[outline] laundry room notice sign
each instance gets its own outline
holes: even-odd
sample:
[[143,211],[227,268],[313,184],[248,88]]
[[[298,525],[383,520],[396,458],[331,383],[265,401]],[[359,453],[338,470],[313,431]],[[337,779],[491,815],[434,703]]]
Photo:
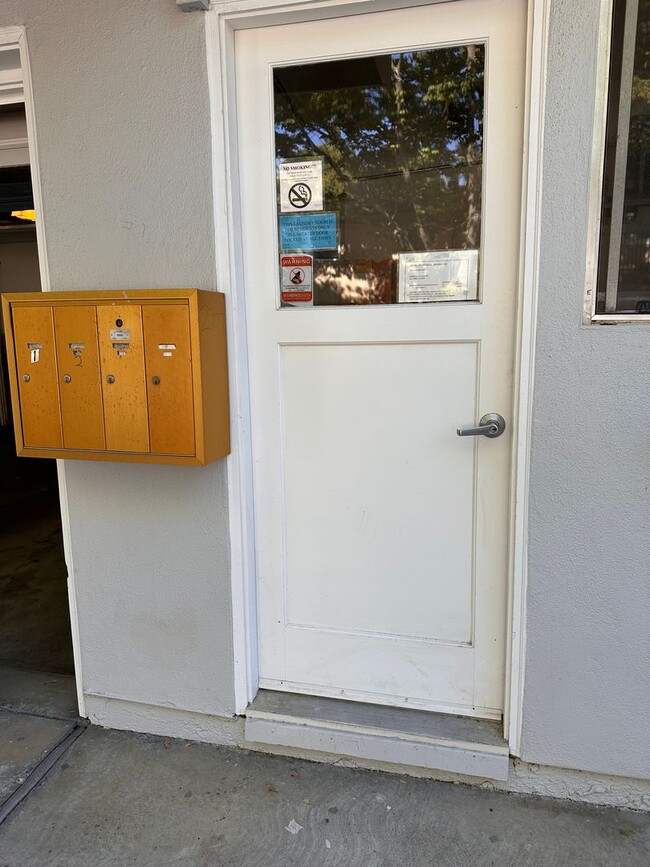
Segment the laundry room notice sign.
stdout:
[[323,163],[321,158],[284,161],[279,164],[278,169],[280,188],[280,205],[281,213],[294,213],[302,211],[321,211],[323,207]]
[[281,301],[285,303],[307,305],[313,305],[313,257],[309,255],[284,255],[280,257],[281,275]]

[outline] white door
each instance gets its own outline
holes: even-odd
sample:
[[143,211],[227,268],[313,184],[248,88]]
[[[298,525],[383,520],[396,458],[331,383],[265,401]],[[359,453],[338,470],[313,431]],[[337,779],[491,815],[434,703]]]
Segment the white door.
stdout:
[[[262,687],[495,718],[503,709],[508,543],[508,498],[521,177],[525,30],[525,0],[463,0],[323,21],[247,30],[236,33],[236,72],[243,243],[251,396],[260,683]],[[473,426],[486,413],[501,413],[508,426],[500,437],[457,436],[458,426]]]

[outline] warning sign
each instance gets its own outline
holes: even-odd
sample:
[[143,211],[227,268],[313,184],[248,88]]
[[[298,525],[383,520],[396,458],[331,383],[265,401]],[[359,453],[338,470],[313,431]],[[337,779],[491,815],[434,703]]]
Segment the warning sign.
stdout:
[[309,255],[284,255],[280,257],[281,275],[281,302],[286,303],[296,303],[309,305],[313,304],[313,257]]
[[278,168],[280,184],[280,205],[282,213],[287,213],[303,211],[321,211],[323,207],[323,163],[321,158],[316,159],[296,160],[281,162]]

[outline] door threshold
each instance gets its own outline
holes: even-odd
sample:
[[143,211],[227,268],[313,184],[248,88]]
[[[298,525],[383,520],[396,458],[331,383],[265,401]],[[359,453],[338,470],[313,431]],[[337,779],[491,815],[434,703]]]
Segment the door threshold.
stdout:
[[270,690],[260,690],[245,712],[245,742],[266,745],[290,747],[332,753],[353,758],[373,760],[500,780],[507,779],[509,764],[509,747],[503,736],[501,723],[445,714]]

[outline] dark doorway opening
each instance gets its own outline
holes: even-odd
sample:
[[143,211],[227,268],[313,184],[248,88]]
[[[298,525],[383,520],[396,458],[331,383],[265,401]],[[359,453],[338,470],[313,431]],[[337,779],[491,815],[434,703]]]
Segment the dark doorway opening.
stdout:
[[0,534],[0,665],[59,674],[74,674],[71,632],[58,486],[55,460],[16,458],[12,428],[3,426],[0,436],[0,509],[3,515]]
[[[12,412],[8,388],[4,334],[0,334],[0,667],[70,675],[74,674],[72,643],[56,462],[45,459],[18,458],[15,451]],[[23,148],[1,150],[11,164],[0,164],[0,292],[41,291],[34,207],[27,144],[24,105],[17,104],[0,107],[0,139],[10,139],[15,143],[25,142]]]

